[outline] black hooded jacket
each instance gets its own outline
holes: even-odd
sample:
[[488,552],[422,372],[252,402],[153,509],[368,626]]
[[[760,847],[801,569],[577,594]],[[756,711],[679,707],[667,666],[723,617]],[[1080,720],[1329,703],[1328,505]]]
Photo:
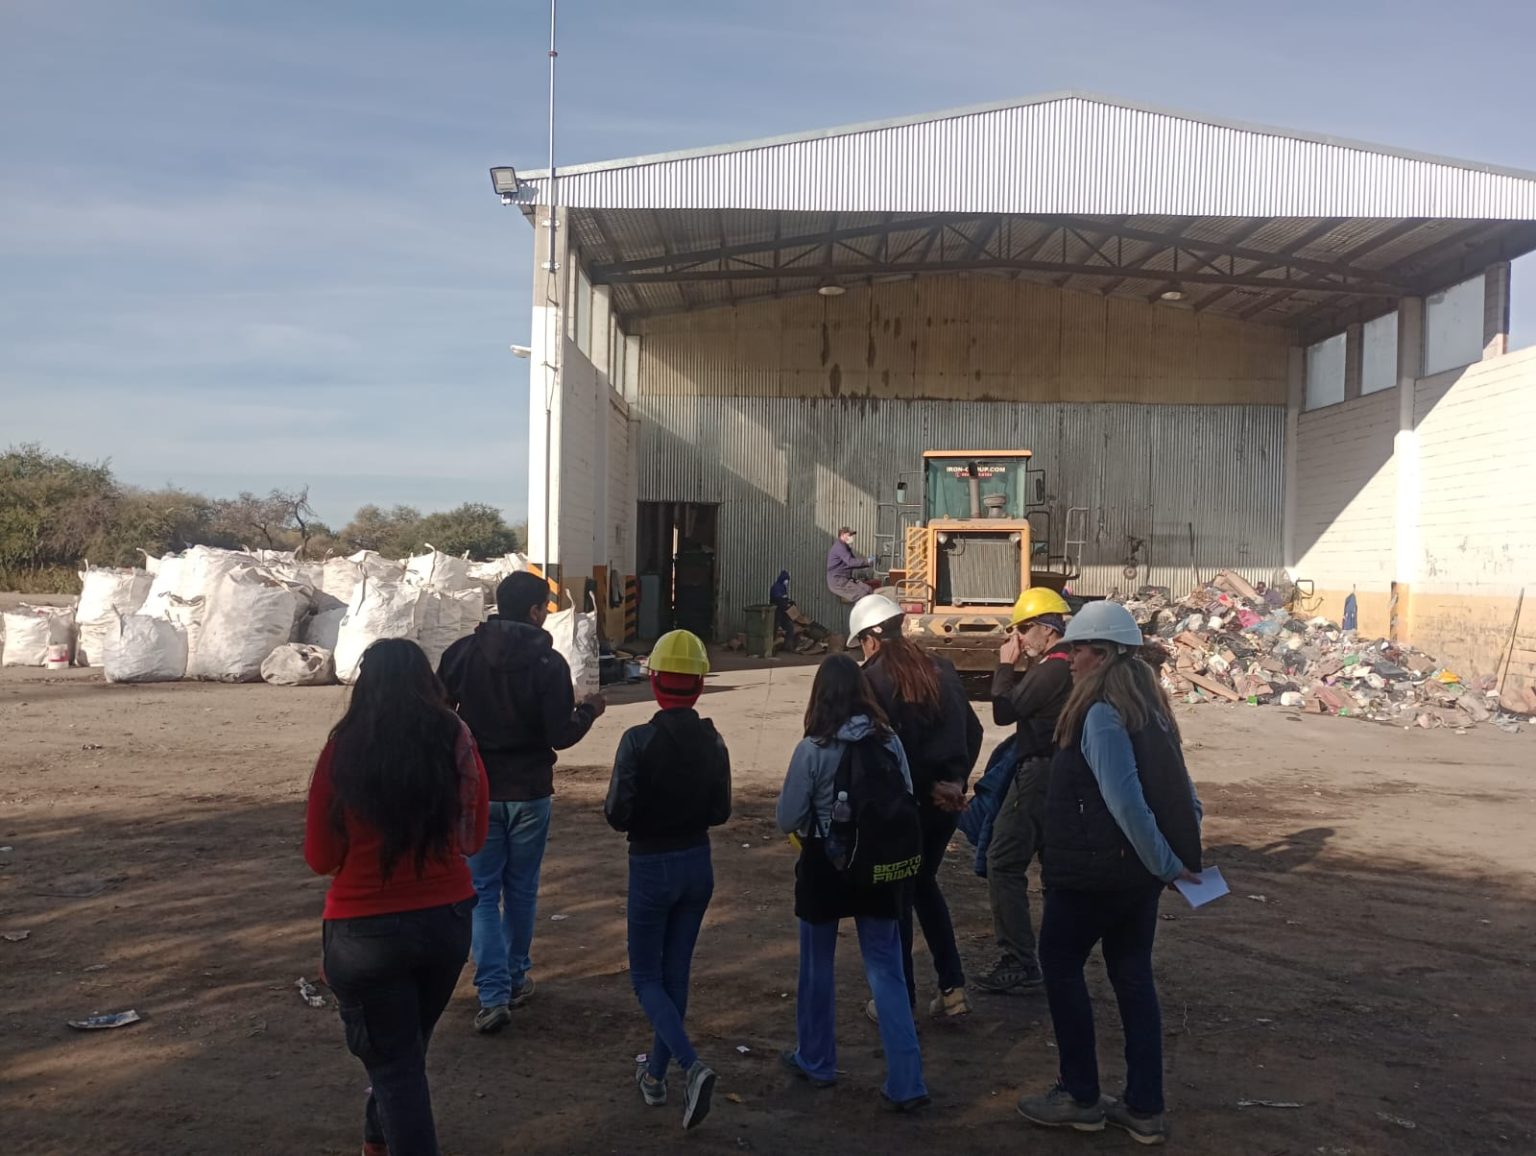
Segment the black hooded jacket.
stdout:
[[479,626],[473,635],[457,640],[443,655],[438,672],[456,709],[473,734],[486,767],[492,801],[525,801],[552,796],[555,752],[575,745],[587,734],[596,716],[592,708],[575,702],[568,663],[553,648],[549,634],[532,624],[493,618]]
[[929,717],[899,699],[893,678],[878,652],[862,668],[877,699],[901,741],[908,758],[914,793],[921,805],[931,806],[932,787],[941,780],[965,786],[978,758],[985,733],[970,703],[963,684],[951,662],[929,656],[938,674],[940,701],[937,711]]

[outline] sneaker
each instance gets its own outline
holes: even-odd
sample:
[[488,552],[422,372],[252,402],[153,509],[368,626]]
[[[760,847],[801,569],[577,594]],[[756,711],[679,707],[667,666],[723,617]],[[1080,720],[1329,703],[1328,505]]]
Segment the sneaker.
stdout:
[[717,1080],[716,1073],[700,1061],[696,1060],[686,1073],[685,1109],[683,1116],[683,1128],[691,1129],[702,1123],[710,1111],[712,1094]]
[[666,1105],[668,1092],[666,1080],[651,1078],[646,1063],[637,1064],[636,1082],[645,1104],[651,1107],[659,1107]]
[[972,985],[983,991],[995,994],[1021,994],[1039,989],[1044,981],[1037,964],[1021,961],[1010,955],[1004,955],[989,972],[971,981]]
[[387,1144],[365,1141],[362,1148],[362,1156],[388,1156]]
[[1124,1130],[1137,1142],[1146,1145],[1159,1145],[1165,1143],[1170,1135],[1164,1113],[1148,1116],[1135,1115],[1122,1101],[1111,1100],[1106,1108],[1106,1118],[1108,1123]]
[[871,998],[866,1003],[864,1009],[865,1015],[870,1021],[878,1026],[879,1022],[879,1015],[875,999]]
[[1016,1106],[1019,1114],[1031,1122],[1045,1127],[1066,1127],[1085,1132],[1096,1132],[1104,1130],[1106,1122],[1106,1107],[1103,1098],[1089,1105],[1079,1104],[1059,1083],[1043,1096],[1021,1098]]
[[931,1105],[931,1098],[926,1094],[900,1101],[891,1099],[882,1092],[881,1097],[881,1105],[884,1110],[893,1113],[900,1114],[916,1112]]
[[836,1079],[827,1079],[815,1077],[800,1064],[796,1049],[786,1049],[780,1053],[780,1063],[781,1067],[798,1078],[809,1083],[816,1088],[821,1089],[833,1087],[836,1083]]
[[531,977],[527,977],[518,989],[514,992],[509,1001],[508,1006],[513,1009],[521,1008],[529,1002],[535,991],[535,984]]
[[494,1034],[502,1030],[510,1023],[512,1018],[509,1006],[504,1004],[481,1008],[474,1020],[474,1029],[481,1034]]
[[940,992],[931,1002],[929,1006],[930,1015],[940,1019],[964,1016],[973,1010],[964,987],[962,986]]

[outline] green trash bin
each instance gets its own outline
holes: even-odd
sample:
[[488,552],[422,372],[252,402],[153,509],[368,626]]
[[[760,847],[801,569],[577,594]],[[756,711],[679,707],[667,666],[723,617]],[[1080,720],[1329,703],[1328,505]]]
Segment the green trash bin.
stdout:
[[773,657],[775,646],[775,607],[770,604],[745,606],[745,624],[746,655],[755,657],[768,658]]

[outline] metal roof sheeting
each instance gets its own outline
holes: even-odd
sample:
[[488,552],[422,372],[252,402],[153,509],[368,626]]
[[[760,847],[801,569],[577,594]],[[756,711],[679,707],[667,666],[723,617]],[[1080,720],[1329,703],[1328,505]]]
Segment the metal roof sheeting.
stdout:
[[[1030,102],[724,148],[559,170],[558,203],[587,208],[700,208],[846,212],[1159,214],[1174,216],[1224,216],[1536,219],[1536,175],[1411,154],[1368,145],[1202,119],[1069,93]],[[538,201],[549,201],[547,173],[529,180]]]

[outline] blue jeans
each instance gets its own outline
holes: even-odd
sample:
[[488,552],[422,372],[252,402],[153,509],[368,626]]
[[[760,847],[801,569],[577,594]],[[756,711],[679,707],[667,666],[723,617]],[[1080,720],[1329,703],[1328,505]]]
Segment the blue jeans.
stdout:
[[467,859],[479,902],[474,909],[472,951],[475,968],[474,981],[482,1008],[507,1004],[524,983],[529,969],[542,861],[547,841],[551,810],[550,797],[536,800],[491,802],[487,838],[481,850]]
[[1126,1077],[1124,1103],[1137,1114],[1154,1115],[1164,1110],[1161,1011],[1151,965],[1161,887],[1134,890],[1094,892],[1046,889],[1039,938],[1039,956],[1060,1059],[1059,1082],[1080,1104],[1097,1103],[1100,1093],[1092,1004],[1082,970],[1094,946],[1101,942],[1107,974],[1116,995],[1125,1039]]
[[711,853],[708,843],[681,851],[630,855],[627,913],[630,976],[635,993],[656,1034],[646,1064],[653,1079],[662,1079],[673,1059],[686,1071],[698,1058],[684,1028],[692,957],[714,886]]
[[[887,1077],[882,1090],[888,1099],[900,1102],[926,1095],[920,1051],[904,973],[903,952],[898,920],[857,917],[855,923],[867,979],[877,1008],[880,1034],[887,1061]],[[797,999],[797,1062],[815,1080],[836,1079],[835,1002],[835,958],[839,921],[812,923],[801,920],[800,925],[800,957]]]

